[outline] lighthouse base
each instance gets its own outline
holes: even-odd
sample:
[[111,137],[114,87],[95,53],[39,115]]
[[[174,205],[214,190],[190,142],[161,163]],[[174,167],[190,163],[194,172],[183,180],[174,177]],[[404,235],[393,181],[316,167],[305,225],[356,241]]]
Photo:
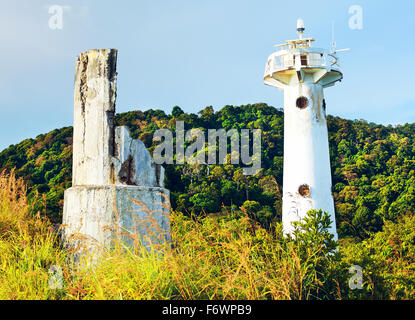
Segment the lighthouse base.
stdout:
[[333,199],[331,195],[329,195],[325,198],[323,197],[322,201],[317,201],[309,197],[305,197],[298,192],[286,192],[283,196],[283,226],[284,234],[292,234],[294,230],[293,221],[301,221],[305,217],[310,210],[321,210],[328,213],[332,222],[330,227],[329,232],[334,235],[334,240],[338,239],[335,222],[334,203]]

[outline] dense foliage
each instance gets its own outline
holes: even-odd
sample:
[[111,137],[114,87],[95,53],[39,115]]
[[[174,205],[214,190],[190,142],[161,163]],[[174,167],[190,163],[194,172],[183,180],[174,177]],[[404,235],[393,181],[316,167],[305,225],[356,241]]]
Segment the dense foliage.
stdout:
[[[152,152],[158,143],[152,141],[154,131],[161,127],[175,131],[177,119],[185,122],[185,129],[195,128],[208,129],[262,129],[262,170],[254,176],[244,176],[239,165],[166,165],[166,186],[170,189],[173,208],[193,216],[213,213],[238,214],[242,205],[250,216],[267,228],[281,218],[283,150],[283,111],[264,104],[240,106],[226,106],[215,113],[212,107],[207,107],[197,114],[187,114],[177,106],[173,108],[171,116],[160,110],[134,111],[116,115],[116,124],[129,126],[133,137],[141,139]],[[350,237],[363,240],[373,233],[381,230],[385,220],[396,221],[399,216],[415,212],[415,123],[395,127],[378,125],[360,120],[354,121],[328,116],[328,125],[334,196],[339,237]],[[71,185],[72,127],[66,127],[11,146],[0,153],[0,168],[15,169],[18,177],[23,177],[28,186],[30,199],[38,192],[44,194],[49,217],[56,222],[60,221],[63,199],[63,191]],[[40,207],[46,204],[36,203]]]

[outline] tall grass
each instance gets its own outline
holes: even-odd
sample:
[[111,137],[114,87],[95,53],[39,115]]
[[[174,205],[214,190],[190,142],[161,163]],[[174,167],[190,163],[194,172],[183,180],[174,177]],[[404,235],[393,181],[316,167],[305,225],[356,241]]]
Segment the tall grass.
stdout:
[[[336,254],[326,254],[332,249],[323,241],[315,241],[316,245],[304,245],[304,238],[300,236],[294,241],[283,237],[281,227],[278,223],[272,231],[267,231],[250,219],[246,213],[236,217],[206,217],[198,219],[187,217],[177,212],[172,212],[172,242],[162,247],[145,247],[136,240],[133,247],[125,246],[121,240],[109,251],[104,252],[97,263],[73,266],[69,257],[73,254],[60,246],[60,240],[47,219],[37,212],[33,212],[27,201],[25,184],[12,173],[0,175],[0,299],[304,299],[322,297],[339,298],[341,294],[339,289],[334,285],[337,276],[329,271],[334,262]],[[51,285],[51,280],[57,280],[60,286]]]
[[26,190],[22,180],[15,178],[14,171],[8,175],[0,173],[0,299],[54,299],[61,296],[61,292],[49,288],[48,284],[50,276],[49,269],[52,265],[64,265],[66,253],[59,248],[57,236],[48,220],[39,213],[34,214],[27,203]]

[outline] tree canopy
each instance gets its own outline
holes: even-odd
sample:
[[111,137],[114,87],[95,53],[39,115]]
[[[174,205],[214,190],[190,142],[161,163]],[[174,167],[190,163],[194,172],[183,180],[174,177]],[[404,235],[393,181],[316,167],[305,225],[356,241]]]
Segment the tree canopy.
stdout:
[[[283,130],[284,116],[283,111],[262,103],[237,106],[228,105],[216,112],[210,105],[197,114],[184,112],[178,105],[174,107],[170,115],[161,110],[134,111],[118,114],[114,117],[117,125],[127,125],[133,137],[142,140],[152,153],[158,143],[151,140],[156,129],[163,128],[175,131],[176,121],[184,121],[185,129],[200,128],[207,134],[207,129],[262,129],[262,165],[259,173],[252,176],[243,176],[242,165],[225,164],[209,165],[174,164],[166,165],[166,186],[171,192],[172,208],[190,215],[219,214],[239,214],[242,208],[265,227],[281,219],[283,154]],[[386,220],[397,220],[402,214],[415,212],[415,123],[396,126],[384,126],[360,120],[347,120],[328,115],[328,125],[333,188],[339,237],[367,238],[371,232],[380,231]],[[34,204],[40,207],[45,205],[49,218],[58,223],[61,219],[64,189],[71,187],[72,145],[72,127],[65,127],[40,135],[34,139],[27,139],[0,152],[0,168],[8,170],[15,168],[17,177],[23,177],[27,184],[32,198],[38,193],[44,195],[44,201]]]

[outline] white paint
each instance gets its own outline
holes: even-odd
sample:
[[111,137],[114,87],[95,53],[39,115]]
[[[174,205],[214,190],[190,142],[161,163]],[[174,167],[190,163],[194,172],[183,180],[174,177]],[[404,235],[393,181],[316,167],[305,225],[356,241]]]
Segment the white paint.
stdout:
[[[290,233],[292,229],[292,221],[297,221],[303,218],[310,209],[321,209],[329,213],[332,221],[335,221],[333,198],[331,192],[331,177],[327,126],[325,113],[322,106],[323,98],[323,87],[319,84],[307,83],[287,87],[284,91],[284,161],[283,184],[283,223],[285,232]],[[296,105],[297,97],[305,96],[309,101],[309,105],[304,109],[299,109]],[[299,187],[304,184],[308,184],[311,192],[309,197],[304,197],[299,194]],[[332,227],[331,232],[336,235],[335,223]]]
[[[281,50],[271,54],[268,60],[264,76],[264,83],[284,91],[284,161],[283,184],[283,225],[285,234],[293,231],[292,221],[299,221],[306,216],[307,212],[312,209],[321,209],[329,213],[332,223],[330,232],[337,238],[334,203],[331,191],[332,186],[330,164],[326,113],[323,106],[324,97],[323,88],[330,87],[342,79],[342,74],[339,68],[331,66],[329,53],[322,49],[310,48],[314,39],[308,39],[291,40],[280,46]],[[307,197],[299,194],[299,187],[304,184],[309,186],[311,192]],[[296,106],[298,97],[305,97],[308,101],[308,106],[302,109]]]

